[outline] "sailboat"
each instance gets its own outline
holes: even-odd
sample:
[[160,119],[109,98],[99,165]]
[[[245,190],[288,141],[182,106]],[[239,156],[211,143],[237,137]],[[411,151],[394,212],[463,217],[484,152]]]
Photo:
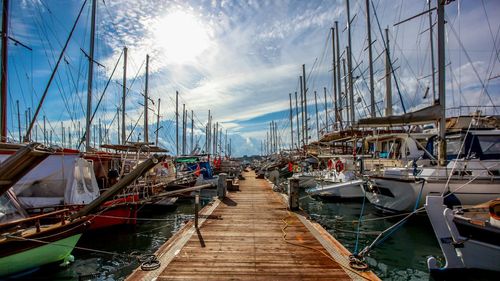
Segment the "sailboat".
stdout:
[[[486,126],[481,126],[481,122],[488,118],[480,115],[464,116],[446,119],[445,114],[444,15],[444,3],[437,1],[438,27],[438,86],[439,98],[435,105],[404,115],[365,119],[360,120],[359,124],[365,126],[387,126],[415,124],[424,124],[438,121],[438,133],[435,137],[430,139],[426,146],[431,149],[425,154],[432,158],[431,164],[420,166],[416,164],[409,167],[398,167],[384,169],[383,174],[371,176],[366,195],[372,204],[382,210],[392,212],[411,212],[423,206],[425,196],[434,194],[446,196],[446,204],[451,205],[477,204],[500,197],[500,175],[499,171],[500,159],[500,132],[497,121],[491,127],[490,122],[484,122]],[[438,149],[437,158],[433,157],[433,149],[436,145]],[[466,120],[467,126],[463,126],[461,120]]]
[[21,207],[15,195],[10,189],[13,184],[52,153],[41,148],[36,144],[32,144],[19,149],[12,155],[0,164],[1,183],[0,194],[0,276],[10,275],[43,265],[58,262],[63,262],[67,259],[84,231],[90,224],[87,217],[83,216],[68,220],[69,209],[59,210],[31,217]]

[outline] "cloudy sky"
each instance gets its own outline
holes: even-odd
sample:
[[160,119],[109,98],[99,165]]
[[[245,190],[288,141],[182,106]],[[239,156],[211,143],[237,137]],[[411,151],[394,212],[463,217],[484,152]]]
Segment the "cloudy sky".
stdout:
[[[97,0],[97,12],[93,96],[93,108],[103,96],[94,120],[96,143],[99,137],[99,119],[103,142],[115,143],[118,127],[117,110],[120,106],[123,71],[123,47],[128,47],[126,122],[130,140],[143,140],[143,94],[145,86],[145,58],[149,53],[149,94],[153,102],[149,103],[150,140],[154,140],[159,99],[161,99],[159,140],[161,145],[175,152],[175,92],[179,91],[180,109],[184,103],[190,115],[194,113],[194,142],[201,146],[205,144],[204,132],[209,109],[214,119],[233,142],[233,155],[259,154],[271,121],[275,120],[284,147],[290,147],[289,95],[298,92],[300,100],[299,76],[305,63],[308,89],[309,134],[312,140],[317,139],[317,128],[324,132],[328,120],[330,130],[333,119],[332,106],[332,47],[330,29],[338,20],[341,53],[343,57],[347,41],[345,0],[332,1],[258,1],[237,1]],[[8,109],[9,137],[15,139],[26,130],[26,111],[34,111],[47,84],[50,74],[85,0],[11,0],[9,35],[32,50],[14,41],[9,41],[9,105]],[[479,104],[487,114],[498,114],[500,80],[499,53],[500,2],[492,0],[475,1],[463,0],[446,5],[447,99],[448,115],[475,111]],[[433,103],[429,31],[429,17],[425,15],[399,25],[394,24],[427,10],[427,1],[393,1],[371,0],[371,14],[377,117],[384,111],[384,29],[388,28],[391,53],[397,84],[393,83],[393,106],[395,112],[410,111]],[[43,116],[48,137],[58,145],[63,141],[61,127],[65,128],[65,146],[75,146],[78,130],[84,127],[87,87],[91,0],[87,0],[36,123],[38,141],[42,140]],[[354,87],[357,119],[369,115],[367,38],[365,0],[350,0]],[[318,118],[317,122],[314,90],[317,92]],[[17,99],[19,103],[20,129],[18,123]],[[325,88],[328,115],[325,115]],[[437,20],[433,12],[431,22]],[[462,107],[462,112],[452,109]]]

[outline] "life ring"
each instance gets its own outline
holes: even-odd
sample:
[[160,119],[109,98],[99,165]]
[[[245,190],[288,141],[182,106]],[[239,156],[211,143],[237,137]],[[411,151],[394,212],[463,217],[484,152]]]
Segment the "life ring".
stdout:
[[332,159],[329,159],[327,164],[328,170],[332,170],[334,165],[334,163]]
[[343,171],[344,169],[344,164],[341,160],[337,160],[335,164],[335,170],[339,173]]
[[300,166],[297,166],[296,171],[297,172],[301,172],[302,170]]

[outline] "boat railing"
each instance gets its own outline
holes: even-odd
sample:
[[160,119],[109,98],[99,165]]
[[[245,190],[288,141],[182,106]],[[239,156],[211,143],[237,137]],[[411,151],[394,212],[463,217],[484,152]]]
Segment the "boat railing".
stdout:
[[41,220],[43,219],[56,218],[60,220],[61,225],[64,225],[66,223],[66,219],[71,209],[63,209],[61,210],[55,211],[34,216],[22,219],[12,221],[0,224],[0,231],[7,230],[11,228],[17,227],[28,224],[30,225],[34,225],[38,234],[41,230]]

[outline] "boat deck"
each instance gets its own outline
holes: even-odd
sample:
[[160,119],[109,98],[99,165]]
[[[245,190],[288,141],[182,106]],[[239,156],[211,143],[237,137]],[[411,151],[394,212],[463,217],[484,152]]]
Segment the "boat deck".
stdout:
[[245,180],[240,181],[239,192],[229,192],[225,199],[212,202],[200,211],[200,221],[197,230],[191,221],[155,252],[162,266],[154,271],[142,271],[139,267],[126,280],[305,280],[379,280],[377,276],[371,272],[360,272],[350,269],[348,263],[349,252],[319,225],[309,221],[302,215],[288,211],[282,195],[272,191],[271,185],[265,180],[255,178],[255,172],[244,172]]

